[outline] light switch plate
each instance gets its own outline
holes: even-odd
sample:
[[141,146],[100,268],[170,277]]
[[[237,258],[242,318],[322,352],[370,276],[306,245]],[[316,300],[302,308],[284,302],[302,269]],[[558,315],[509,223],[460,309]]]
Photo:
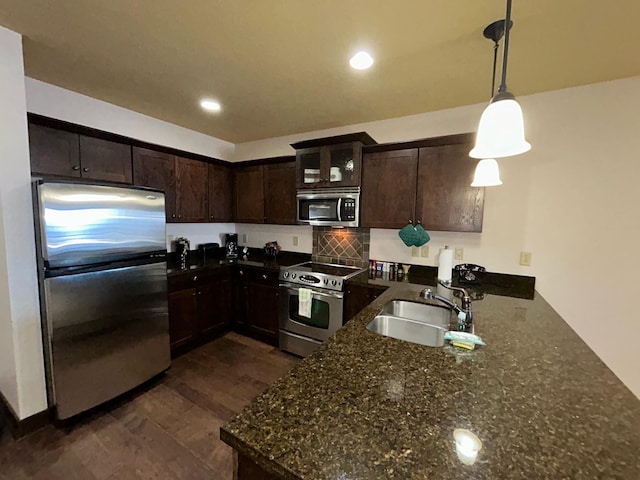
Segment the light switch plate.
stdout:
[[463,261],[464,253],[464,249],[461,247],[456,247],[454,253],[454,259],[457,261]]
[[425,245],[425,246],[420,247],[420,256],[423,258],[428,258],[429,256],[429,247]]
[[246,234],[242,234],[241,238],[242,240],[242,244],[245,245],[247,244],[247,236]]
[[298,236],[293,236],[293,246],[298,246],[299,242],[299,240]]
[[419,247],[413,246],[411,248],[411,253],[412,257],[419,257],[420,255],[419,251]]

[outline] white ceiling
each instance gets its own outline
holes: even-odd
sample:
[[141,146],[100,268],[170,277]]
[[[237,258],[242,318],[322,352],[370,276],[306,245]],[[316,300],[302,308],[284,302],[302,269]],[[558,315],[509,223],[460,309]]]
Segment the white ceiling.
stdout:
[[[0,24],[23,34],[26,75],[235,143],[444,109],[489,100],[493,43],[482,36],[483,27],[504,16],[504,0],[464,1],[438,0],[253,0],[192,0],[179,2],[171,0],[0,0]],[[514,0],[508,83],[513,94],[520,95],[639,75],[640,3],[636,0],[597,1],[593,0]],[[348,66],[349,57],[361,46],[369,49],[377,61],[370,70],[358,72]],[[201,97],[214,97],[222,103],[223,111],[215,116],[202,111],[197,104]]]

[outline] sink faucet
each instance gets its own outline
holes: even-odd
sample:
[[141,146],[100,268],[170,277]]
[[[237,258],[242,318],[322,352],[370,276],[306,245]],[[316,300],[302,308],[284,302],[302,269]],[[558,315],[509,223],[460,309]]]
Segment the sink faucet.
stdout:
[[474,334],[473,314],[471,307],[471,298],[467,292],[463,288],[453,287],[439,280],[438,283],[449,290],[461,292],[462,296],[461,306],[460,307],[454,302],[444,297],[434,294],[428,287],[420,292],[420,298],[437,300],[445,304],[456,312],[460,321],[458,323],[459,330],[463,330]]

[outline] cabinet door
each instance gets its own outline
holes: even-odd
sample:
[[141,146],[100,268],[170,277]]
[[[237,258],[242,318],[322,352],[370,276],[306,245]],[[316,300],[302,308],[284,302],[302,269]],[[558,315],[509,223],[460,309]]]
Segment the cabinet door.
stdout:
[[233,221],[233,178],[231,168],[221,165],[208,164],[208,177],[209,193],[208,197],[209,211],[209,222],[229,222]]
[[358,142],[346,144],[334,145],[327,148],[327,154],[328,171],[325,175],[325,179],[329,180],[326,186],[333,187],[355,187],[360,186],[361,178],[361,165],[362,161],[361,144]]
[[344,300],[344,306],[343,325],[351,319],[367,306],[370,302],[369,288],[368,285],[351,284],[347,284],[347,288]]
[[247,320],[247,308],[248,292],[245,269],[239,269],[232,272],[232,276],[233,282],[232,281],[233,303],[233,324],[241,330],[246,326]]
[[29,140],[31,172],[44,175],[61,175],[71,177],[81,177],[80,164],[79,135],[33,124],[29,124]]
[[161,190],[165,192],[165,205],[167,222],[175,222],[177,217],[176,213],[175,188],[175,157],[171,155],[151,150],[133,147],[133,184],[139,186],[144,186]]
[[198,328],[201,335],[208,336],[218,333],[226,329],[230,325],[231,317],[231,281],[227,273],[211,279],[197,288]]
[[264,166],[264,203],[266,223],[273,224],[296,224],[297,207],[296,202],[295,167],[295,161],[284,163],[268,164]]
[[240,167],[234,171],[235,183],[235,208],[236,206],[235,218],[236,222],[251,223],[264,223],[264,196],[263,173],[263,165],[256,166]]
[[91,137],[80,135],[80,153],[82,172],[82,178],[118,182],[132,184],[132,159],[131,146]]
[[361,199],[361,227],[380,228],[401,228],[415,220],[415,210],[416,187],[418,156],[418,149],[408,149],[373,153],[364,153],[363,158],[363,165]]
[[170,337],[172,352],[185,346],[195,340],[198,332],[197,301],[197,292],[195,288],[190,288],[169,293],[168,298]]
[[254,333],[259,337],[263,337],[277,341],[279,331],[278,312],[279,303],[278,300],[278,287],[272,285],[254,282],[247,282],[247,324],[250,331]]
[[310,148],[298,150],[296,154],[296,184],[297,188],[304,189],[316,188],[323,185],[325,178],[325,173],[322,167],[323,147]]
[[418,177],[416,200],[416,217],[427,230],[443,231],[482,232],[484,199],[484,188],[471,187],[475,168],[477,161],[467,156],[471,146],[467,144],[455,144],[442,146],[421,148],[419,152]]
[[176,209],[179,222],[190,223],[206,222],[208,219],[208,164],[203,162],[180,157],[176,157]]

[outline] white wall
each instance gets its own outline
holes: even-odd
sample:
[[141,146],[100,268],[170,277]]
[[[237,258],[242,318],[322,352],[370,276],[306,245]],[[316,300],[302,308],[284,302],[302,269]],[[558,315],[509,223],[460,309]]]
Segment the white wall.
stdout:
[[0,123],[0,390],[18,417],[25,418],[47,408],[36,272],[34,232],[30,184],[30,172],[24,79],[21,36],[0,26]]
[[192,250],[196,250],[199,244],[215,242],[223,246],[225,243],[224,233],[236,233],[236,225],[232,223],[197,223],[193,224],[166,224],[167,242],[167,251],[175,251],[175,247],[172,243],[176,237],[186,237],[190,242],[190,246]]
[[[504,185],[486,189],[484,228],[482,234],[431,232],[430,258],[411,258],[410,250],[401,243],[395,230],[371,230],[371,258],[435,265],[437,250],[445,244],[464,247],[464,261],[482,264],[492,271],[537,276],[537,289],[636,395],[640,397],[639,349],[623,345],[624,338],[640,338],[640,324],[634,299],[640,262],[635,249],[640,233],[636,182],[640,181],[640,134],[640,77],[538,94],[519,98],[524,111],[528,139],[533,145],[532,152],[499,161]],[[484,104],[442,111],[236,145],[234,159],[240,160],[291,154],[290,142],[365,130],[380,143],[475,131]],[[534,253],[532,267],[519,266],[519,253],[524,250]]]
[[27,77],[25,81],[27,94],[27,108],[29,112],[118,134],[154,144],[175,148],[220,159],[228,159],[233,156],[234,144],[160,120],[96,99]]
[[[236,224],[237,233],[239,234],[239,244],[244,246],[242,235],[246,235],[246,246],[250,247],[261,248],[268,242],[277,241],[283,250],[310,254],[312,251],[312,227],[308,226],[271,225],[251,224]],[[298,245],[294,247],[293,240],[294,235],[298,237]]]

